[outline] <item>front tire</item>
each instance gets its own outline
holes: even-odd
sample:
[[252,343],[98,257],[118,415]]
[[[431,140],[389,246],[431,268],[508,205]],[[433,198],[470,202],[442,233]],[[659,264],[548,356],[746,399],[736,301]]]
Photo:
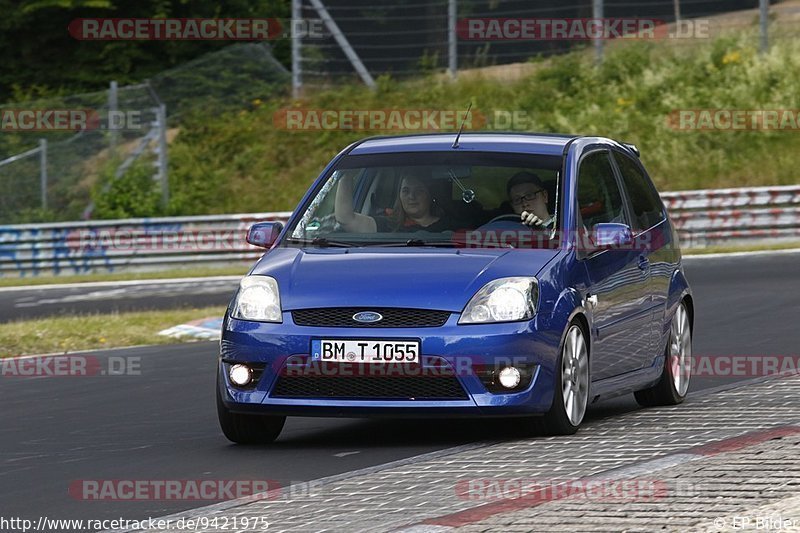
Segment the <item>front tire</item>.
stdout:
[[274,442],[279,435],[285,423],[286,416],[254,415],[233,413],[225,406],[222,400],[219,386],[217,386],[216,400],[219,423],[225,437],[236,444],[268,444]]
[[683,402],[687,393],[691,375],[692,355],[692,334],[685,302],[681,301],[671,321],[670,332],[665,352],[665,360],[661,378],[654,386],[634,393],[636,401],[643,407],[666,405],[676,405]]
[[589,354],[584,330],[580,324],[573,322],[568,329],[558,361],[553,403],[550,409],[541,420],[543,433],[551,435],[568,435],[576,433],[585,415],[588,403],[589,393]]

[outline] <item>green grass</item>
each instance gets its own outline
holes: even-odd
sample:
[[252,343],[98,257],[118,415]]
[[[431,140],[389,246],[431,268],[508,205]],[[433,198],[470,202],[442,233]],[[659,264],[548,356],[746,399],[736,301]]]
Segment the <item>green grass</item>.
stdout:
[[369,109],[465,109],[470,101],[476,111],[491,118],[496,111],[522,112],[529,121],[523,130],[605,135],[639,145],[644,162],[660,190],[674,190],[797,183],[800,158],[800,131],[677,131],[667,124],[671,111],[681,109],[800,109],[800,40],[791,37],[773,39],[768,55],[758,56],[755,27],[744,32],[679,46],[663,42],[634,41],[609,47],[605,62],[595,69],[591,51],[581,51],[536,62],[530,74],[512,82],[467,75],[455,82],[436,74],[422,80],[400,81],[379,77],[375,92],[357,84],[337,86],[296,101],[286,96],[255,102],[249,109],[209,119],[204,110],[186,118],[170,148],[171,214],[186,214],[291,210],[328,160],[352,141],[381,132],[359,131],[285,131],[274,126],[273,114],[280,109],[295,108],[360,110]]
[[215,268],[205,267],[146,272],[129,272],[107,273],[78,275],[0,278],[0,287],[58,284],[67,283],[84,283],[110,281],[140,280],[159,279],[238,275],[245,276],[251,265],[241,266],[221,267]]
[[158,335],[158,332],[179,324],[199,319],[224,315],[225,307],[194,308],[174,310],[50,317],[40,319],[16,321],[0,324],[0,357],[6,357],[27,354],[62,353],[92,349],[155,344],[168,344],[186,342],[186,338],[177,338]]

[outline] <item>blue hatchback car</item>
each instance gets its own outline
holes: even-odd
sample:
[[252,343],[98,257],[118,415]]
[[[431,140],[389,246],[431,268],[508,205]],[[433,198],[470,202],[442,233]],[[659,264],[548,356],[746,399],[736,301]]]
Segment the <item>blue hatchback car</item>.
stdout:
[[674,228],[634,146],[599,137],[469,133],[368,138],[352,144],[334,158],[310,188],[286,224],[267,222],[251,226],[247,240],[268,250],[241,282],[224,318],[218,367],[217,400],[219,420],[225,436],[236,443],[266,443],[277,439],[287,416],[392,417],[516,416],[552,434],[572,434],[579,428],[590,402],[632,392],[641,405],[676,404],[684,400],[689,385],[694,306]]

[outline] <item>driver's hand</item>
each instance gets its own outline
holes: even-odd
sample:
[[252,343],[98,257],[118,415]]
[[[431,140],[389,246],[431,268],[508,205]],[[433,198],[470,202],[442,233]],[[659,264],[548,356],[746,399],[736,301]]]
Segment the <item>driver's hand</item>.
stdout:
[[529,226],[541,226],[544,222],[544,221],[532,213],[526,212],[528,211],[523,211],[520,216],[522,223]]

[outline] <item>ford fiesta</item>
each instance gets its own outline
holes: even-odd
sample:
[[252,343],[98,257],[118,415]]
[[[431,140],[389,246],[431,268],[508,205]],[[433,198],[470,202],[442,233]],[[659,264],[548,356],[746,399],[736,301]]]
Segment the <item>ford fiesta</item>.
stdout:
[[216,394],[220,425],[227,438],[238,443],[269,443],[278,437],[287,416],[408,417],[516,416],[552,434],[572,434],[579,428],[590,402],[632,392],[641,405],[676,404],[684,400],[690,377],[694,301],[683,271],[676,232],[634,146],[599,137],[473,133],[371,138],[352,144],[334,158],[307,192],[285,226],[277,221],[251,226],[247,241],[268,250],[243,279],[224,317]]

